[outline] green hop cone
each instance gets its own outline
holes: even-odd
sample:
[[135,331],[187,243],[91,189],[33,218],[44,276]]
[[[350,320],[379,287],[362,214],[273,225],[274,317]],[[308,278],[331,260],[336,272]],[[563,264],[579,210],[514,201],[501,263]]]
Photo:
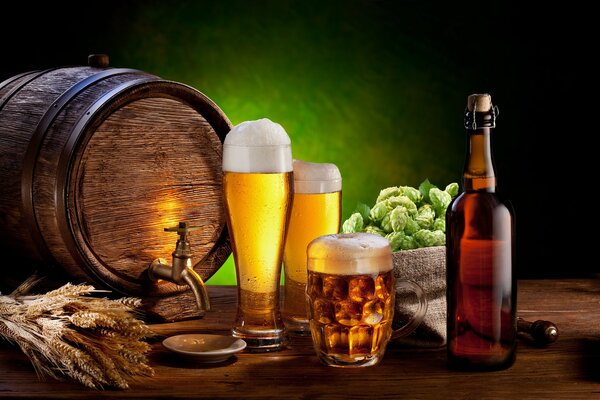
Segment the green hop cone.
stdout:
[[380,226],[382,230],[386,233],[391,233],[393,230],[391,223],[391,218],[390,220],[391,213],[387,213],[381,222]]
[[370,216],[370,207],[363,203],[358,202],[356,208],[353,212],[354,213],[360,213],[363,219],[363,225],[367,225],[371,223]]
[[412,236],[406,235],[402,232],[393,232],[385,236],[389,241],[393,252],[401,250],[407,250],[419,248],[415,240]]
[[414,219],[410,218],[407,222],[407,223],[404,229],[404,233],[407,235],[412,235],[422,228],[418,224]]
[[446,244],[446,233],[440,230],[433,230],[432,232],[435,240],[434,243],[435,243],[434,246],[442,246]]
[[401,194],[407,197],[416,204],[420,203],[422,199],[422,196],[418,189],[412,187],[406,186],[400,186],[399,188]]
[[419,247],[423,247],[440,246],[445,244],[445,233],[439,230],[434,231],[430,231],[425,229],[422,229],[415,233],[414,237]]
[[391,197],[400,195],[400,191],[398,187],[387,187],[389,188],[382,189],[379,194],[378,199],[377,197],[376,203],[379,203]]
[[402,206],[398,206],[390,212],[390,221],[393,232],[402,232],[404,229],[407,223],[410,218],[408,212],[406,208]]
[[393,232],[385,236],[388,241],[390,242],[390,246],[393,252],[395,252],[399,250],[401,250],[401,242],[402,240],[405,236],[403,232]]
[[368,225],[364,230],[364,232],[373,234],[386,237],[386,235],[384,231],[378,227],[373,225]]
[[405,235],[400,240],[400,249],[403,250],[407,250],[414,249],[418,248],[417,242],[415,240],[413,236]]
[[378,222],[382,221],[385,216],[388,212],[387,203],[384,201],[376,203],[370,211],[370,217],[373,222]]
[[441,190],[437,188],[432,188],[429,193],[432,205],[437,217],[445,216],[446,210],[452,199],[451,195],[446,192]]
[[342,225],[342,233],[347,233],[362,232],[364,224],[363,219],[360,213],[356,212],[351,215]]
[[445,227],[446,229],[445,217],[440,217],[435,219],[432,228],[432,230],[439,230],[443,232],[447,231],[446,230]]
[[422,229],[429,229],[432,227],[435,217],[435,212],[430,204],[425,204],[419,208],[417,216],[416,215],[415,220]]
[[406,196],[400,196],[391,197],[386,200],[387,207],[390,211],[394,209],[399,206],[405,207],[410,215],[417,215],[417,208],[415,203]]
[[449,184],[448,184],[445,189],[445,193],[446,192],[453,198],[458,195],[459,187],[458,183],[454,182]]

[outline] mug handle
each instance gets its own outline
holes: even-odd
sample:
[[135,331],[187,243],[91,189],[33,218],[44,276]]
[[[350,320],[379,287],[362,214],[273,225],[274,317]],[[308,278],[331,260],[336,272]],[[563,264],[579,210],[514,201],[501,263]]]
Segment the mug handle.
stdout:
[[[418,299],[418,307],[414,315],[408,323],[392,332],[391,340],[393,340],[407,335],[413,332],[422,322],[426,314],[428,306],[428,302],[424,290],[416,282],[402,280],[396,282],[396,295],[399,289],[407,289],[414,292]],[[395,303],[394,305],[394,311],[395,309]]]

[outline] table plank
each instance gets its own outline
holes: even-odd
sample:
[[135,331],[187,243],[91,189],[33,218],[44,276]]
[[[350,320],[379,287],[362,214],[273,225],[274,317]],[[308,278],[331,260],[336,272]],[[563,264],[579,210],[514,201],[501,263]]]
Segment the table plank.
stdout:
[[[163,348],[159,340],[154,343],[150,361],[156,371],[156,377],[139,379],[130,390],[96,392],[71,382],[38,381],[26,357],[8,344],[0,344],[0,396],[35,398],[79,398],[90,395],[96,398],[226,398],[277,399],[285,397],[303,399],[351,399],[365,396],[384,399],[411,398],[504,399],[509,398],[600,399],[600,280],[525,280],[519,282],[518,314],[528,320],[547,319],[556,323],[560,331],[560,339],[546,348],[537,347],[522,339],[519,343],[516,364],[506,371],[478,373],[447,370],[445,349],[433,350],[406,349],[396,344],[389,345],[384,359],[378,366],[358,369],[341,369],[322,366],[318,361],[309,338],[294,339],[288,349],[275,353],[257,354],[241,353],[224,363],[216,365],[195,364],[181,360]],[[214,310],[203,319],[151,326],[161,337],[182,333],[228,333],[235,315],[235,287],[209,287]]]

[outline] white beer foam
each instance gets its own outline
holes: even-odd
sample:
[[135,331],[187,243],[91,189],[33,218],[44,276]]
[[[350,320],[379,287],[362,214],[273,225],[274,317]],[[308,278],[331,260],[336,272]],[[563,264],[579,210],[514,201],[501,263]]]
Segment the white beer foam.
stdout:
[[366,274],[371,275],[389,271],[393,269],[392,252],[388,241],[383,237],[377,235],[365,233],[350,233],[348,234],[334,234],[322,236],[315,239],[309,244],[307,249],[308,259],[308,270],[321,273],[340,275]]
[[304,194],[312,194],[338,192],[342,190],[342,180],[340,172],[338,168],[335,164],[327,163],[319,163],[307,162],[300,160],[293,160],[294,184],[294,192]]
[[250,173],[274,173],[289,172],[293,170],[292,165],[291,142],[285,130],[281,125],[265,118],[254,121],[247,121],[233,127],[225,139],[223,149],[223,171]]

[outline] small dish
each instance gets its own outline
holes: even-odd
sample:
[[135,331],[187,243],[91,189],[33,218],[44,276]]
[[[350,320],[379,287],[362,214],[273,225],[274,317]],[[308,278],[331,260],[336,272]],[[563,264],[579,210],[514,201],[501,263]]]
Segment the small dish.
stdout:
[[246,341],[231,336],[204,334],[183,334],[169,337],[162,342],[164,347],[182,356],[204,363],[216,363],[225,361],[234,354],[246,348]]

